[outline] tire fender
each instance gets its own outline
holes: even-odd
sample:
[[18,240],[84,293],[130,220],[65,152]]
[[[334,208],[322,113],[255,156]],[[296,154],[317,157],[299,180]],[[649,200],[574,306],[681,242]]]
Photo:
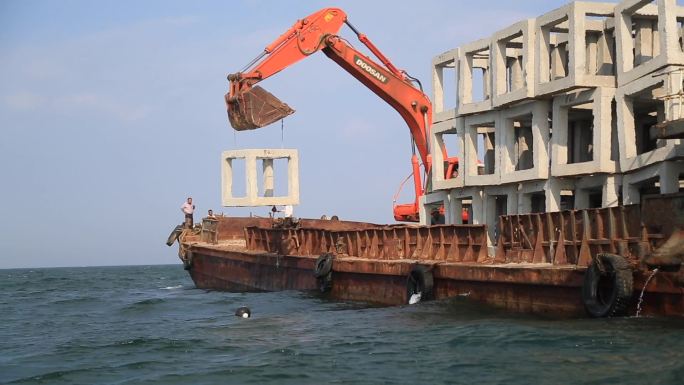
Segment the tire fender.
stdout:
[[410,303],[412,297],[417,294],[421,294],[419,301],[423,301],[432,299],[434,282],[432,271],[425,266],[415,265],[411,270],[407,278],[406,288],[407,292],[406,303]]
[[314,266],[314,276],[317,278],[322,278],[328,275],[332,270],[333,261],[334,257],[332,253],[325,253],[320,256],[317,259]]
[[591,316],[596,318],[625,316],[632,301],[633,289],[633,270],[625,258],[619,255],[606,253],[597,255],[586,271],[582,288],[582,301],[587,312]]
[[172,231],[168,237],[167,240],[166,245],[168,246],[172,246],[179,237],[182,232],[183,228],[183,226],[181,225],[177,225]]

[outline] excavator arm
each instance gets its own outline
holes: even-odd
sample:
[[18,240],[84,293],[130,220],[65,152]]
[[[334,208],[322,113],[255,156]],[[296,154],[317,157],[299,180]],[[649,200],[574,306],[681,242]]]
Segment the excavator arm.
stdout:
[[[256,84],[289,66],[320,50],[396,110],[402,117],[410,129],[413,143],[419,154],[426,174],[431,171],[431,159],[429,145],[429,131],[432,121],[432,107],[429,98],[413,84],[414,79],[395,67],[369,39],[350,24],[343,10],[335,8],[326,8],[296,22],[291,28],[272,43],[241,72],[229,75],[230,87],[225,97],[231,125],[237,130],[255,129],[272,123],[294,112],[291,108]],[[416,200],[410,204],[394,205],[394,218],[400,221],[418,221],[418,198],[424,194],[418,162],[415,152],[412,158],[413,177]],[[381,64],[361,53],[344,39],[337,35],[343,24],[347,24],[356,34],[359,39],[377,58]],[[457,163],[457,159],[448,157],[443,149],[445,159],[449,159],[450,171]]]

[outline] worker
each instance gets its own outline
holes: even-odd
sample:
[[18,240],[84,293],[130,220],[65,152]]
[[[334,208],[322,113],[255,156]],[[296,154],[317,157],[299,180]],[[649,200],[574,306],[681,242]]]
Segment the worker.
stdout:
[[215,219],[215,217],[212,209],[209,209],[208,212],[207,218],[210,218]]
[[277,209],[277,207],[273,206],[271,210],[271,216],[275,218],[275,213],[279,212],[283,213],[283,214],[285,218],[289,218],[293,217],[293,206],[291,205],[285,205],[282,210]]
[[193,203],[192,197],[188,197],[185,203],[181,206],[181,210],[184,214],[185,215],[184,226],[186,228],[192,228],[194,222],[193,218],[193,214],[195,209],[195,205]]

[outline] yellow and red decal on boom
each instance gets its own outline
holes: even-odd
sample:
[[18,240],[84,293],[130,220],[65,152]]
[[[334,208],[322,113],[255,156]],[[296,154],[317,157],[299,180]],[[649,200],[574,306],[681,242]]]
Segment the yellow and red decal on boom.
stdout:
[[328,12],[324,17],[324,19],[326,22],[330,22],[335,16],[336,15],[332,12]]

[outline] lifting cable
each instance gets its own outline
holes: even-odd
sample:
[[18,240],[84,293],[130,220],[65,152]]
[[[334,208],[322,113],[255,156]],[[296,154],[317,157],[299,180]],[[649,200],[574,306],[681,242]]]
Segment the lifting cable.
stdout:
[[284,147],[284,119],[281,119],[281,149],[285,148]]

